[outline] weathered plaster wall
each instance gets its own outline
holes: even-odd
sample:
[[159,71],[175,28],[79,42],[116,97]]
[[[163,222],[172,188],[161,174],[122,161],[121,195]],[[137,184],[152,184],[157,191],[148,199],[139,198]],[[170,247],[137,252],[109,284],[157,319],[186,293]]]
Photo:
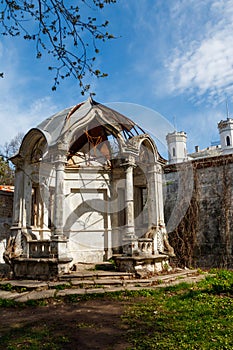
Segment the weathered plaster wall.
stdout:
[[13,200],[13,194],[12,192],[0,191],[0,264],[4,262],[3,257],[3,253],[5,249],[6,245],[6,238],[9,237],[10,231],[10,227],[12,223]]
[[[169,228],[170,234],[169,233],[170,240],[175,249],[179,263],[182,265],[205,267],[222,267],[233,268],[233,207],[232,203],[233,193],[233,155],[228,155],[224,156],[214,157],[207,160],[197,160],[181,165],[168,166],[165,168],[164,183],[164,190],[166,198],[165,203],[165,218]],[[183,184],[184,180],[186,183],[185,187]]]
[[83,262],[88,263],[102,262],[105,254],[108,259],[108,246],[111,247],[111,227],[110,216],[107,212],[108,199],[110,195],[109,190],[109,172],[100,168],[91,168],[79,169],[79,172],[73,168],[66,169],[65,178],[65,186],[64,219],[64,233],[69,239],[68,246],[69,254],[73,259],[73,263]]

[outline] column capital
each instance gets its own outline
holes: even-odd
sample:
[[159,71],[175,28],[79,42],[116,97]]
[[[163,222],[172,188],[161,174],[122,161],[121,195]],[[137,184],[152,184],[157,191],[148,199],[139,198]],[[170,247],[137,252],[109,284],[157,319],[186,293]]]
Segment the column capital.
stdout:
[[162,174],[162,166],[156,163],[154,164],[149,166],[148,169],[148,173],[151,174],[155,173],[158,174]]
[[66,155],[58,154],[56,155],[55,155],[54,159],[54,163],[56,167],[60,165],[64,165],[67,164],[67,159]]
[[67,149],[67,145],[64,143],[60,142],[55,145],[51,146],[48,151],[48,153],[47,160],[53,163],[62,163],[66,164],[67,162],[67,156],[68,152]]
[[24,159],[19,155],[18,155],[14,157],[13,156],[12,161],[13,163],[16,167],[15,171],[18,172],[16,171],[21,171],[24,165]]
[[135,168],[137,166],[134,159],[128,159],[130,160],[125,160],[125,162],[121,164],[122,167],[127,170],[129,168]]

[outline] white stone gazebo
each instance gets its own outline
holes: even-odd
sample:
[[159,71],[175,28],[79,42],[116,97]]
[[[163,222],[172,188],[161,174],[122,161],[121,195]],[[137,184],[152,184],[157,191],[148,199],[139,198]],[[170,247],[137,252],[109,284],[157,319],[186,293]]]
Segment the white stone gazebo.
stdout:
[[13,222],[11,229],[11,234],[5,254],[5,259],[12,267],[15,278],[52,278],[69,271],[80,263],[97,263],[114,257],[119,268],[131,271],[146,267],[151,271],[161,270],[163,263],[168,261],[168,255],[174,253],[168,243],[164,221],[162,187],[162,167],[166,161],[159,155],[153,139],[131,120],[119,113],[89,98],[86,102],[64,110],[43,121],[38,127],[32,129],[25,135],[18,153],[12,159],[16,169]]

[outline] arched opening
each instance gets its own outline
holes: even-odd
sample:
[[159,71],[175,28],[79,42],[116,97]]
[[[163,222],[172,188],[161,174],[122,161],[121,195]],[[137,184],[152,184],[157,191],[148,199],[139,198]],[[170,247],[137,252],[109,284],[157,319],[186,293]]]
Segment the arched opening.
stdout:
[[41,194],[39,185],[37,184],[32,184],[32,188],[31,205],[31,226],[33,226],[35,228],[43,228],[44,212],[43,202]]
[[176,155],[176,151],[174,147],[172,149],[172,154],[174,158]]
[[47,141],[43,133],[38,130],[34,129],[31,129],[25,136],[22,141],[18,154],[24,159],[27,164],[31,164],[40,162],[42,159],[44,153],[45,153],[47,146]]
[[148,165],[152,165],[155,163],[156,155],[157,157],[156,151],[153,147],[153,146],[149,140],[146,139],[141,143],[140,148],[140,152],[139,157],[140,163],[142,163]]
[[94,121],[84,128],[77,131],[74,136],[69,150],[68,159],[68,165],[70,166],[75,165],[80,166],[101,165],[106,164],[110,165],[111,159],[117,156],[120,151],[120,147],[119,142],[113,131],[111,130],[111,126],[105,125],[107,126],[102,125],[98,121],[94,120]]
[[230,136],[226,136],[226,146],[230,146],[231,145]]
[[41,161],[47,143],[43,136],[42,135],[34,145],[31,150],[31,163],[36,163]]
[[154,165],[156,164],[156,160],[158,156],[156,146],[152,143],[150,139],[144,139],[140,145],[139,160],[138,165],[134,171],[134,192],[135,214],[135,223],[136,223],[135,227],[138,228],[138,234],[144,230],[148,227],[149,216],[148,209],[149,211],[148,204],[148,198],[149,194],[148,190],[148,186],[150,186],[149,181],[151,171],[154,171]]

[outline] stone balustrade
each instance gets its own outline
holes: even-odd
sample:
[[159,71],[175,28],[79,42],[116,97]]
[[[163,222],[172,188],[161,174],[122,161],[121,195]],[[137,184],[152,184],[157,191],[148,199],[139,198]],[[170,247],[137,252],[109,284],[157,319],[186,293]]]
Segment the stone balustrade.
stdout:
[[151,238],[142,238],[138,239],[138,247],[139,255],[152,255],[153,253],[153,239]]
[[51,256],[51,241],[47,240],[42,240],[38,241],[34,240],[36,241],[30,241],[28,242],[29,248],[29,258],[50,258]]

